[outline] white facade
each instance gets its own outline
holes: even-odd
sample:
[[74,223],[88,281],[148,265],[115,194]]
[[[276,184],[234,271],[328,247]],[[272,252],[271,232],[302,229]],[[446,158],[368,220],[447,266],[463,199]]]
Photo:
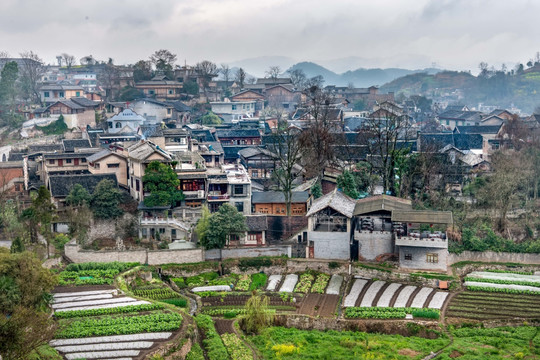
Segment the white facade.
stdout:
[[144,124],[146,120],[143,116],[139,115],[130,109],[125,109],[125,110],[107,120],[108,124],[108,132],[113,134],[122,131],[123,128],[128,127],[134,132],[139,128],[139,126]]

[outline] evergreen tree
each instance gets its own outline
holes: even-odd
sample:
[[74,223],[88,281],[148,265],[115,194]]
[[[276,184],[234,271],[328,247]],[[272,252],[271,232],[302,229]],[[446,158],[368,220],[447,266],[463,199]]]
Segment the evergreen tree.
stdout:
[[337,186],[348,196],[356,200],[359,196],[359,194],[357,190],[357,187],[354,176],[353,177],[352,173],[346,170],[337,178]]
[[211,249],[216,248],[221,249],[226,245],[227,241],[231,235],[242,235],[247,229],[245,222],[245,217],[233,206],[227,203],[221,205],[218,211],[210,216],[208,223],[208,227],[206,231],[204,239],[201,239],[201,244],[207,249]]
[[165,206],[169,205],[173,207],[179,206],[184,197],[182,191],[178,189],[180,182],[176,173],[172,167],[166,164],[156,161],[152,161],[147,167],[143,179],[144,189],[151,194],[144,198],[144,204],[149,207],[158,206]]
[[104,179],[98,183],[92,195],[90,202],[90,206],[96,218],[101,219],[107,219],[116,218],[122,215],[123,211],[119,206],[122,196],[122,195],[112,180]]

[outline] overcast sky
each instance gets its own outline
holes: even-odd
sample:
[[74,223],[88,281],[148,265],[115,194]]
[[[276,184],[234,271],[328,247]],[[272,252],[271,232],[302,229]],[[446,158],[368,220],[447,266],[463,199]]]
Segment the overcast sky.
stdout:
[[[146,59],[155,50],[165,48],[178,55],[179,63],[193,64],[204,59],[219,63],[263,56],[285,56],[297,61],[312,61],[336,68],[354,62],[364,66],[377,67],[398,66],[410,68],[424,68],[436,63],[439,67],[477,71],[479,61],[484,61],[499,68],[503,62],[511,66],[518,62],[527,62],[540,48],[540,28],[537,17],[540,12],[540,1],[494,0],[272,0],[95,0],[88,1],[39,0],[0,0],[0,50],[8,51],[13,57],[23,50],[34,50],[48,63],[54,62],[56,55],[65,52],[75,55],[77,59],[90,54],[99,60],[105,60],[112,56],[116,64],[133,63],[140,59]],[[348,61],[331,61],[356,56]]]

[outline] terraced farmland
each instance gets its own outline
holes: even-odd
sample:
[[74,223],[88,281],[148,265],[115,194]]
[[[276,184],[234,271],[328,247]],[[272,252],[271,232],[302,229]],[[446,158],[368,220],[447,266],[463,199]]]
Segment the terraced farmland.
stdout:
[[437,291],[433,288],[425,287],[419,288],[415,286],[405,285],[397,283],[387,283],[383,281],[371,281],[359,278],[354,280],[349,294],[345,296],[343,304],[345,308],[355,307],[370,308],[368,307],[387,308],[426,308],[438,310],[442,309],[449,292]]
[[540,319],[540,296],[535,295],[513,294],[497,293],[474,291],[465,291],[453,297],[449,304],[446,312],[446,316],[452,318],[479,320],[513,319],[517,318],[534,319]]

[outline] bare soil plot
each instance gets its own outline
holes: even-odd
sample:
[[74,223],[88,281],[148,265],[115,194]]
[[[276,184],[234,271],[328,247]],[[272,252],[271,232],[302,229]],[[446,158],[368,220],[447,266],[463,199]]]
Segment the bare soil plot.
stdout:
[[329,317],[333,317],[335,314],[339,299],[339,295],[317,294],[308,294],[302,302],[301,306],[298,308],[297,313],[302,314],[314,316]]

